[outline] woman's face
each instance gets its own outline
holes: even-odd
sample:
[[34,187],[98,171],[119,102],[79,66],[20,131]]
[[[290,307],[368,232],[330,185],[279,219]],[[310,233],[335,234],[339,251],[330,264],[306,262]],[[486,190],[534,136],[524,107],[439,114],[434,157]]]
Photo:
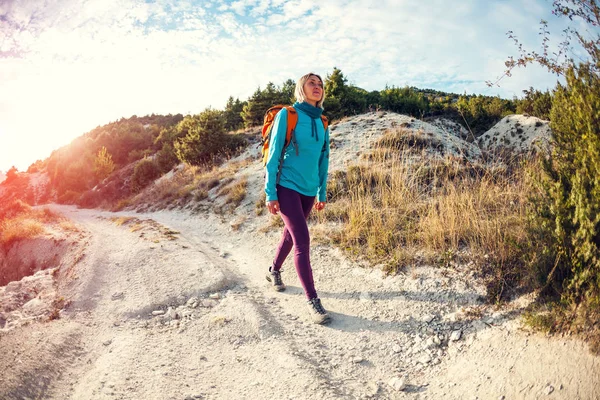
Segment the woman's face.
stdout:
[[305,83],[303,86],[305,97],[307,102],[314,106],[323,98],[323,84],[320,79],[316,76],[311,76]]

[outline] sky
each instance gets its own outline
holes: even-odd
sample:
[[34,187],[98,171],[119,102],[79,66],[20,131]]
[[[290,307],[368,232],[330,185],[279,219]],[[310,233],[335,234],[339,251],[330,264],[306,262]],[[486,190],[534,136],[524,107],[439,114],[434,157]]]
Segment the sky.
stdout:
[[264,88],[269,81],[279,85],[289,78],[296,80],[307,72],[316,72],[324,77],[336,67],[340,68],[350,83],[367,90],[382,90],[387,86],[428,88],[457,93],[496,95],[506,98],[522,95],[522,90],[532,86],[541,91],[555,87],[558,78],[535,66],[515,71],[512,77],[501,80],[499,87],[488,87],[485,81],[493,81],[502,74],[507,56],[518,56],[516,47],[506,34],[511,29],[528,49],[540,49],[539,20],[546,19],[555,38],[550,44],[556,46],[567,21],[551,16],[551,0],[291,0],[190,1],[184,0],[0,0],[0,172],[14,165],[22,172],[35,161],[49,156],[51,152],[96,127],[123,118],[153,114],[196,114],[208,107],[223,109],[229,96],[245,100],[259,87]]

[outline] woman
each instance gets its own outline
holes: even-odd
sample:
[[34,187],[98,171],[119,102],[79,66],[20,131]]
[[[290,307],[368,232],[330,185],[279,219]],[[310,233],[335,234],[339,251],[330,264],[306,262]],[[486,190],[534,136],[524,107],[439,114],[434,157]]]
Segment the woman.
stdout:
[[266,178],[265,187],[267,208],[271,214],[281,213],[285,226],[273,263],[266,277],[272,283],[275,290],[280,291],[285,289],[281,276],[281,266],[293,247],[294,249],[294,262],[297,273],[308,300],[308,306],[313,322],[323,324],[331,321],[316,293],[310,261],[310,240],[307,219],[312,207],[319,211],[324,209],[326,200],[326,187],[329,158],[329,130],[325,131],[321,116],[323,109],[324,91],[322,78],[312,72],[300,78],[296,85],[295,94],[297,101],[293,106],[298,115],[298,121],[289,145],[284,148],[288,111],[284,108],[277,115],[274,121],[266,166]]

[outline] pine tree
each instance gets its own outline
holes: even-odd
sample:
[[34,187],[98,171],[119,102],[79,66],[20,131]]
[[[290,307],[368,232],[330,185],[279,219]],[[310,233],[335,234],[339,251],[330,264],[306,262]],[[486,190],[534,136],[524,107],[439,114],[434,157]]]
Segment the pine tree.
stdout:
[[101,181],[112,173],[115,167],[112,157],[108,152],[104,145],[99,151],[95,159],[94,164],[94,171],[99,181]]
[[264,114],[272,105],[277,104],[268,89],[273,85],[270,81],[265,90],[258,88],[248,101],[244,106],[241,115],[243,119],[245,127],[257,126],[262,124]]
[[9,183],[17,179],[18,175],[18,171],[16,167],[14,166],[12,166],[7,172],[6,174],[5,183]]
[[244,122],[241,113],[242,113],[244,104],[238,98],[234,100],[232,95],[230,96],[225,107],[224,115],[225,123],[225,128],[230,131],[238,129],[242,127]]
[[526,95],[522,100],[518,101],[516,113],[521,114],[527,114],[546,120],[550,120],[550,111],[552,107],[552,94],[548,91],[542,92],[531,87],[528,89],[522,91]]
[[260,125],[262,124],[265,112],[274,105],[279,104],[291,104],[295,85],[293,81],[290,79],[285,82],[281,88],[277,87],[271,82],[269,82],[263,91],[259,87],[243,107],[243,110],[241,114],[244,122],[244,126],[249,127]]
[[324,83],[325,85],[325,97],[324,106],[326,114],[331,121],[342,118],[346,114],[344,108],[343,100],[345,97],[348,90],[347,84],[347,79],[339,68],[334,67],[332,73],[327,75]]

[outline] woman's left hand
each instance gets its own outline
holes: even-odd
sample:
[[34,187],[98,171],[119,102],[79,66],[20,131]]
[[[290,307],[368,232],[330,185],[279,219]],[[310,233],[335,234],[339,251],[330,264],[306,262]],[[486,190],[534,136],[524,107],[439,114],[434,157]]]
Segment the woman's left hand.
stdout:
[[322,210],[325,208],[326,202],[316,202],[314,207],[317,211],[321,211]]

